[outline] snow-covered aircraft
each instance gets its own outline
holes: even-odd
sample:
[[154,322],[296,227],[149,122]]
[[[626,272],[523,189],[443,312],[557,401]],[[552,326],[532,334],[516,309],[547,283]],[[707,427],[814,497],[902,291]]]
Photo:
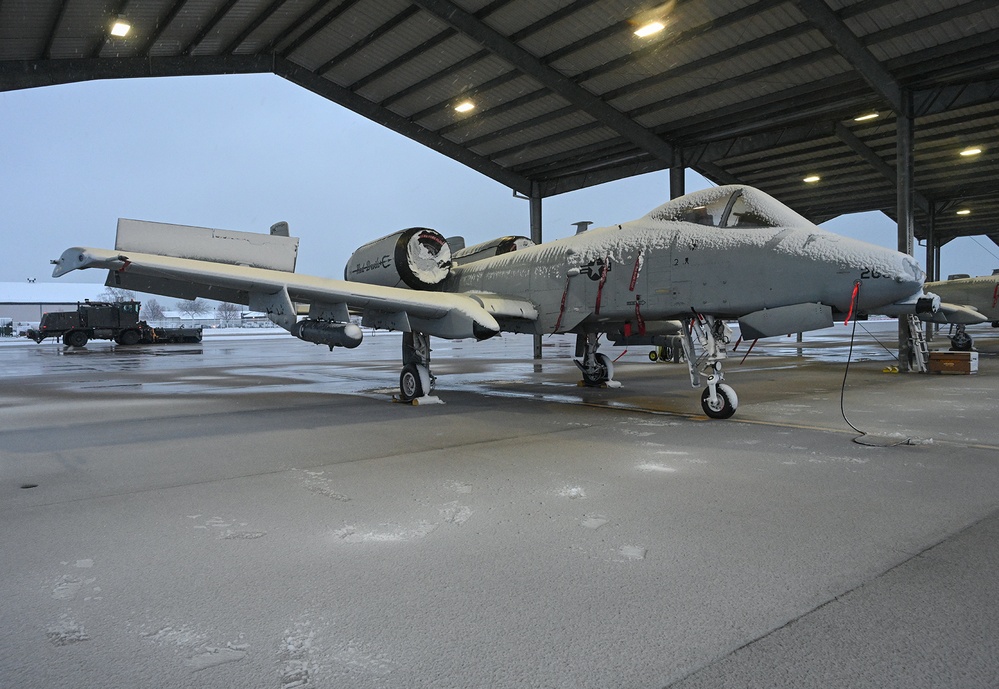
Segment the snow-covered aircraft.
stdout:
[[930,289],[948,302],[969,307],[981,313],[984,319],[991,321],[992,327],[999,327],[999,272],[988,276],[952,278],[945,281],[932,282],[926,283],[926,288]]
[[[723,382],[722,368],[731,332],[724,320],[738,318],[743,338],[749,339],[829,327],[837,314],[912,313],[941,317],[939,299],[922,292],[924,273],[911,256],[824,231],[764,193],[748,186],[722,186],[693,193],[666,203],[640,219],[537,245],[522,237],[507,237],[466,248],[461,238],[448,239],[428,228],[409,228],[364,245],[351,255],[342,280],[294,274],[299,240],[287,236],[287,224],[274,225],[270,235],[120,220],[115,250],[73,247],[55,261],[54,277],[85,267],[109,269],[107,285],[186,299],[199,297],[249,305],[303,340],[330,346],[357,347],[363,336],[349,314],[361,313],[363,326],[403,331],[401,399],[409,401],[430,393],[436,383],[430,368],[430,336],[483,340],[504,332],[540,334],[576,333],[577,362],[587,385],[615,384],[611,359],[598,351],[601,334],[617,342],[648,342],[659,333],[676,332],[679,319],[693,388],[706,378],[701,407],[710,418],[728,418],[738,407],[737,393]],[[969,315],[960,308],[944,310],[953,319]]]

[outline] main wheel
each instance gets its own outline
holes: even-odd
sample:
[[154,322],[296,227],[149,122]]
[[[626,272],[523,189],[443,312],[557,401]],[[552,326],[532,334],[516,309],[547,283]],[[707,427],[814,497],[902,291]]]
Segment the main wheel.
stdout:
[[971,351],[973,348],[973,341],[970,335],[963,331],[954,335],[951,339],[951,351]]
[[65,336],[65,340],[68,345],[78,348],[83,347],[87,344],[89,338],[86,332],[78,330],[73,330]]
[[141,336],[139,332],[135,330],[127,330],[120,333],[119,340],[120,344],[126,346],[132,346],[138,344]]
[[403,367],[400,377],[400,394],[402,401],[409,402],[419,397],[423,397],[425,393],[423,381],[418,365],[410,363]]
[[701,397],[702,409],[707,416],[714,419],[726,419],[731,417],[735,412],[738,406],[738,399],[736,393],[730,386],[723,384],[716,385],[716,401],[713,405],[710,400],[710,390],[706,387],[703,392]]
[[594,357],[597,365],[595,370],[589,372],[582,370],[585,385],[590,386],[598,386],[613,378],[613,364],[608,356],[598,352]]

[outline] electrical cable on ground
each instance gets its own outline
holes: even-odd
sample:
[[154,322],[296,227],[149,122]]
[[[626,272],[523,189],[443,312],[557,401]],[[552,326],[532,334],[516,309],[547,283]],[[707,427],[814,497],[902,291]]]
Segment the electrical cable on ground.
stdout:
[[[850,367],[855,340],[857,319],[853,317],[853,327],[851,333],[848,355],[841,386],[840,401],[840,410],[843,419],[850,428],[860,434],[853,442],[867,446],[890,447],[902,445],[911,445],[916,444],[910,436],[897,442],[864,442],[864,438],[868,436],[868,432],[862,430],[855,426],[848,418],[845,411],[845,393],[846,383]],[[855,315],[855,309],[859,299],[860,281],[856,281],[854,287],[846,323]]]

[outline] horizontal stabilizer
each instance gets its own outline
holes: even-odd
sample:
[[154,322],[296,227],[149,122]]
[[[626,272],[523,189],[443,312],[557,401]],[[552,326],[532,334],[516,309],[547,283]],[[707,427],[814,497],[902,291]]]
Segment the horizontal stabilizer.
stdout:
[[831,307],[818,303],[805,303],[757,311],[740,318],[739,321],[742,338],[746,340],[763,338],[825,328],[833,325],[833,321]]
[[115,249],[125,252],[138,252],[163,256],[207,261],[289,272],[295,272],[299,239],[285,235],[255,233],[125,219],[119,219]]

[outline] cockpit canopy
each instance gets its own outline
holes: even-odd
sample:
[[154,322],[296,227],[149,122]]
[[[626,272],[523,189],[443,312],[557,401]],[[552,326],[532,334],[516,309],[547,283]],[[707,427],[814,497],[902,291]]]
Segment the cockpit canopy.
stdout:
[[651,212],[649,217],[655,220],[687,222],[715,227],[760,228],[789,227],[813,227],[813,224],[772,197],[752,187],[737,185],[727,185],[695,192],[673,200]]

